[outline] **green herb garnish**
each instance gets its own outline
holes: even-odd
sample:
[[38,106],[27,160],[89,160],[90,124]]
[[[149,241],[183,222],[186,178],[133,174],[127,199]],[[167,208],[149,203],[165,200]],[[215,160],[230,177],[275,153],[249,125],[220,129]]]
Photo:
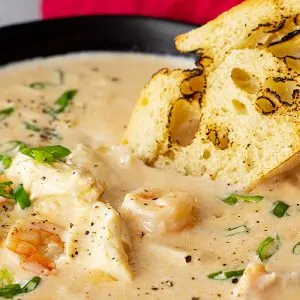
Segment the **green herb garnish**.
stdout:
[[4,268],[0,269],[0,288],[6,285],[12,284],[14,280],[14,278],[12,274],[8,269]]
[[44,82],[34,82],[28,85],[30,88],[40,90],[44,89],[48,87],[59,86],[57,85],[63,84],[64,80],[64,74],[62,70],[58,69],[54,70],[58,73],[58,83]]
[[246,196],[241,195],[233,194],[228,197],[222,200],[224,202],[230,205],[234,205],[235,204],[239,201],[249,202],[253,203],[257,203],[263,200],[263,196],[257,196],[259,195],[253,196],[252,195]]
[[13,297],[22,293],[22,289],[20,285],[18,284],[11,284],[7,285],[3,286],[5,287],[0,288],[0,297],[5,298],[9,298],[7,299],[13,298]]
[[0,110],[0,122],[4,120],[12,114],[15,110],[15,108],[13,107],[9,107],[11,108],[5,108],[7,109]]
[[288,210],[289,206],[289,205],[281,201],[278,201],[275,205],[272,211],[272,212],[276,217],[281,218],[285,215],[287,210]]
[[77,93],[79,91],[75,90],[69,90],[65,92],[56,100],[55,105],[55,107],[49,107],[48,109],[48,113],[54,118],[56,118],[56,115],[64,112],[65,110],[69,105],[70,104]]
[[39,90],[44,89],[49,86],[54,86],[54,84],[46,82],[34,82],[28,85],[28,86],[33,89],[37,89]]
[[280,246],[280,240],[278,236],[276,234],[276,237],[269,237],[264,240],[259,246],[256,252],[262,262],[268,259],[275,254],[278,250]]
[[0,196],[4,197],[5,198],[13,199],[19,204],[22,209],[24,209],[31,206],[31,202],[22,184],[19,185],[14,189],[13,190],[11,185],[14,183],[10,181],[6,182],[1,182],[0,185]]
[[58,98],[58,100],[54,103],[59,107],[55,110],[54,110],[56,114],[64,112],[66,108],[71,102],[77,93],[77,90],[69,90],[65,92]]
[[35,276],[22,287],[22,293],[27,293],[33,291],[39,284],[41,280],[41,278],[37,276]]
[[19,184],[13,191],[13,196],[14,200],[18,203],[22,210],[23,209],[24,209],[31,206],[31,202],[29,198],[29,197],[24,189],[23,184]]
[[241,226],[231,227],[225,230],[227,231],[228,231],[228,232],[227,236],[231,236],[243,233],[249,233],[250,231],[250,229],[245,225],[239,225]]
[[5,198],[9,198],[13,199],[14,198],[13,195],[13,190],[11,186],[14,183],[10,181],[6,181],[8,182],[1,182],[0,185],[0,196]]
[[24,120],[23,124],[24,124],[26,129],[36,132],[41,132],[42,130],[40,127],[32,123],[26,122]]
[[242,270],[226,271],[220,271],[212,273],[206,276],[210,279],[219,280],[224,280],[229,279],[233,277],[238,277],[242,276],[245,270],[246,269],[240,269]]
[[10,166],[12,162],[12,158],[10,156],[4,155],[0,155],[0,174],[3,173],[4,170],[10,167]]
[[28,293],[36,289],[39,284],[41,280],[41,278],[36,276],[29,280],[22,288],[20,284],[10,284],[6,285],[1,288],[0,289],[0,297],[5,298],[12,298],[17,295],[24,293]]
[[50,163],[61,159],[69,155],[71,152],[70,150],[60,145],[57,145],[53,146],[49,146],[37,148],[25,148],[19,151],[23,154],[31,157],[37,161],[40,162],[45,162]]
[[300,242],[299,242],[295,244],[292,250],[292,253],[296,255],[300,255]]

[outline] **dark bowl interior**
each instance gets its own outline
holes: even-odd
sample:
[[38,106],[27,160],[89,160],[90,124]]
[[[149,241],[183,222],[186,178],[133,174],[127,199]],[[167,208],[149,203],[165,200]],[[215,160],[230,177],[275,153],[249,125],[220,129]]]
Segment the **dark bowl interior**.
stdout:
[[67,18],[33,22],[0,28],[0,65],[16,61],[37,57],[42,57],[80,51],[133,51],[149,53],[168,54],[179,55],[174,46],[174,37],[179,34],[194,29],[193,25],[170,21],[150,18],[129,16],[88,16],[84,17]]

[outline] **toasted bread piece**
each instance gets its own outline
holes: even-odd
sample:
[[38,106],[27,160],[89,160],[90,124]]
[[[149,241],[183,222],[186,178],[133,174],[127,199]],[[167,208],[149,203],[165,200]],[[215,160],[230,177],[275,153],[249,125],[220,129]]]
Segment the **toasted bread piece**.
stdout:
[[[210,61],[209,70],[216,68],[233,49],[256,48],[257,46],[264,47],[268,47],[272,44],[291,39],[295,39],[300,33],[300,0],[247,0],[241,4],[222,14],[218,17],[205,25],[201,27],[184,34],[177,36],[175,41],[177,49],[182,52],[195,52],[200,55],[199,64],[201,64],[201,59],[205,59],[205,64]],[[294,46],[294,50],[300,60],[299,47],[299,42],[298,47]]]
[[207,89],[204,95],[198,91],[188,95],[182,92],[188,90],[186,83],[191,84],[190,75],[197,71],[164,70],[156,74],[144,89],[134,111],[124,139],[136,155],[150,165],[161,168],[174,168],[184,174],[201,176],[207,173],[213,180],[220,179],[227,185],[239,190],[248,188],[290,159],[295,157],[300,149],[300,81],[299,74],[288,69],[285,63],[266,50],[249,49],[245,50],[233,50],[231,54],[226,57],[223,63],[205,79],[201,71],[196,77],[199,82],[204,82],[200,89]]
[[168,130],[170,113],[175,101],[182,97],[185,98],[201,98],[205,87],[205,79],[201,70],[197,69],[191,70],[176,70],[162,69],[152,76],[152,78],[142,91],[139,99],[134,109],[124,137],[124,142],[129,144],[134,153],[151,166],[168,138],[169,134]]

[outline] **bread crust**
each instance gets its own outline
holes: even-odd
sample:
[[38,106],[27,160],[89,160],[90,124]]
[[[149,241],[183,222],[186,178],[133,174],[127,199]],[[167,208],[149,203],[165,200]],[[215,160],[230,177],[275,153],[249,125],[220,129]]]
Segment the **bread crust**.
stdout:
[[[265,35],[269,35],[273,32],[281,30],[283,35],[287,34],[284,29],[285,24],[287,19],[295,19],[300,14],[300,1],[296,0],[266,0],[262,1],[256,0],[247,0],[209,22],[203,26],[186,33],[179,35],[175,38],[175,44],[177,49],[181,52],[192,52],[200,56],[199,61],[203,57],[209,57],[213,62],[210,66],[211,69],[216,68],[233,49],[255,48],[257,45],[252,44],[251,37],[256,31],[260,30],[264,31]],[[268,46],[268,39],[262,39],[260,46]],[[291,31],[300,30],[300,24],[296,24]]]
[[[300,112],[300,99],[296,92],[300,90],[300,79],[298,74],[288,69],[284,62],[265,50],[253,49],[235,50],[206,78],[202,97],[197,97],[193,94],[188,96],[182,93],[181,86],[184,81],[196,75],[203,77],[203,73],[192,70],[162,70],[155,75],[144,89],[134,111],[125,135],[124,140],[136,155],[149,165],[159,168],[173,168],[184,174],[197,176],[208,175],[214,180],[221,180],[226,185],[235,189],[247,189],[264,178],[273,170],[297,154],[300,150],[300,124],[299,120]],[[250,88],[238,82],[239,76],[249,76]],[[283,95],[277,91],[277,87],[289,90],[289,94]],[[174,126],[183,126],[185,135],[182,140],[180,128],[174,130]],[[196,129],[190,130],[189,123],[196,124]],[[269,110],[269,101],[276,109]],[[178,104],[177,116],[172,116]],[[189,141],[185,137],[192,132]],[[175,121],[172,126],[172,117]]]
[[163,69],[155,74],[143,90],[134,110],[123,141],[141,159],[147,164],[159,168],[172,168],[186,175],[202,176],[209,175],[212,180],[220,180],[227,186],[234,190],[249,190],[265,178],[291,167],[300,157],[300,0],[248,0],[203,26],[188,33],[176,37],[176,47],[183,52],[194,52],[198,54],[196,65],[199,69],[187,70],[175,70]]

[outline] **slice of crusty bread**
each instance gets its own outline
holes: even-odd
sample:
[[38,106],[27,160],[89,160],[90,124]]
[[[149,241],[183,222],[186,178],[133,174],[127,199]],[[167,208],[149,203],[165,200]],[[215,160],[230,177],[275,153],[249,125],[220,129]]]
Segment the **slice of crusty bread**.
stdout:
[[[134,109],[124,137],[124,142],[129,144],[131,148],[136,154],[140,158],[150,165],[153,163],[169,136],[168,130],[170,113],[175,101],[182,97],[186,98],[197,97],[201,98],[205,84],[205,80],[202,73],[199,69],[189,70],[176,70],[162,69],[152,76],[152,78],[142,91],[139,99]],[[195,90],[192,87],[196,85]]]
[[[160,168],[174,168],[185,174],[198,175],[209,174],[212,179],[219,179],[236,189],[243,189],[248,188],[282,164],[298,154],[300,150],[300,82],[299,74],[288,69],[283,61],[273,56],[269,51],[255,49],[251,50],[233,50],[217,68],[204,80],[202,72],[198,71],[162,70],[156,74],[144,89],[134,111],[123,141],[128,144],[134,153],[148,164]],[[202,93],[206,87],[206,94]],[[198,90],[194,87],[201,86]]]
[[[246,0],[241,4],[222,14],[215,19],[201,27],[184,34],[177,36],[175,41],[177,49],[182,52],[196,52],[200,57],[199,64],[203,58],[210,63],[209,70],[213,69],[217,67],[233,49],[255,48],[258,46],[263,46],[267,47],[282,40],[289,38],[293,38],[300,35],[300,0]],[[300,59],[299,49],[294,48],[298,54]]]

